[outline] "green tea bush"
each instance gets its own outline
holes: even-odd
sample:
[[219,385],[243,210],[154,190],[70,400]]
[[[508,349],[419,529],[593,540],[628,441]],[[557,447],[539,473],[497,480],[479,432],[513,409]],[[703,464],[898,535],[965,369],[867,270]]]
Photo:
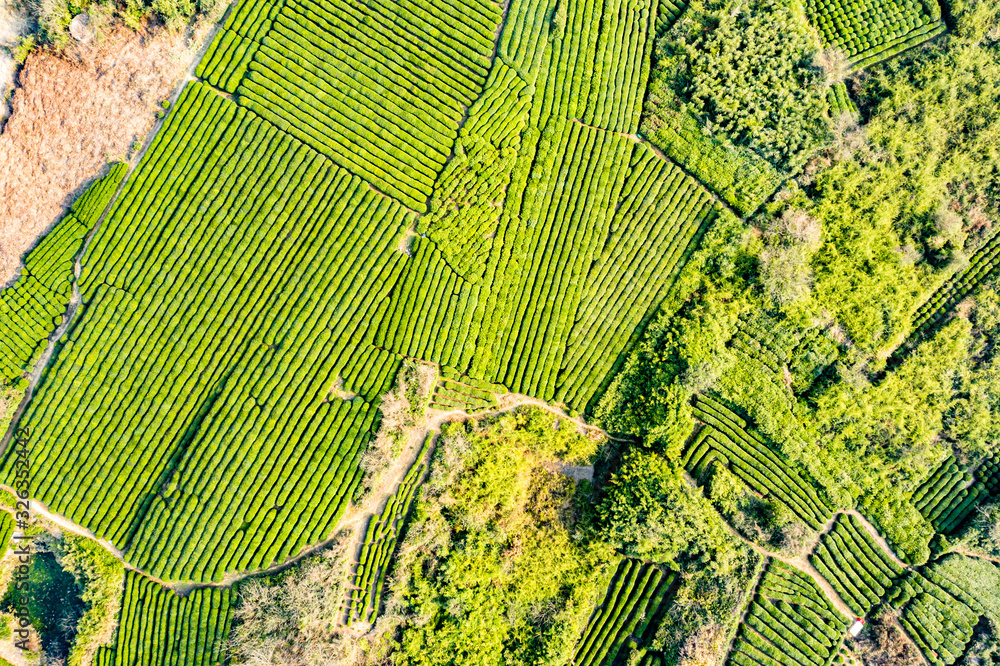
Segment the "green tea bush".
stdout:
[[[403,208],[201,83],[187,87],[94,239],[84,263],[80,286],[86,311],[58,353],[51,375],[25,415],[27,425],[44,424],[32,444],[39,469],[33,486],[49,506],[127,549],[129,560],[165,579],[221,580],[226,572],[261,568],[328,536],[362,480],[358,459],[374,433],[379,409],[361,396],[346,399],[329,395],[337,375],[348,374],[354,390],[370,394],[385,385],[400,360],[391,353],[373,353],[360,324],[375,316],[403,265],[396,249],[408,217]],[[357,375],[342,372],[349,361],[356,361]],[[78,462],[92,460],[86,475]]]
[[15,384],[45,347],[48,336],[56,330],[69,303],[74,279],[73,261],[90,229],[96,224],[128,170],[127,164],[118,163],[112,166],[108,174],[92,183],[90,187],[73,202],[69,213],[26,255],[20,277],[16,283],[0,292],[0,331],[3,335],[0,341],[0,378]]
[[582,666],[597,666],[615,663],[627,641],[636,639],[640,646],[650,638],[647,634],[648,628],[664,603],[676,577],[675,572],[665,572],[656,566],[635,560],[623,559],[601,603],[594,612],[577,646],[573,662]]
[[810,560],[859,617],[866,615],[870,608],[879,603],[904,570],[884,553],[881,548],[869,535],[854,516],[842,514],[837,517],[832,529],[821,537],[818,547]]
[[772,496],[783,503],[805,523],[815,528],[825,523],[831,509],[818,493],[812,482],[802,473],[790,465],[757,434],[750,429],[745,421],[722,404],[708,396],[698,395],[695,402],[694,416],[705,425],[685,452],[682,463],[688,471],[696,474],[705,467],[704,456],[717,452],[724,464],[745,483],[757,492]]
[[852,70],[860,69],[888,59],[905,50],[938,36],[945,31],[945,25],[941,21],[941,11],[937,0],[921,0],[917,2],[901,0],[879,0],[875,2],[862,3],[838,0],[827,2],[820,0],[805,0],[805,11],[810,21],[820,32],[825,44],[839,49],[849,55]]
[[776,560],[769,560],[757,589],[756,594],[739,628],[726,663],[740,666],[797,664],[828,665],[841,646],[846,623],[813,580],[807,575]]
[[354,571],[353,584],[347,616],[347,623],[371,623],[379,612],[384,584],[387,579],[395,548],[401,537],[408,516],[427,468],[425,460],[432,444],[433,434],[429,434],[410,469],[389,500],[380,515],[370,517],[359,560]]
[[170,664],[183,664],[193,666],[212,666],[226,660],[232,616],[231,603],[234,596],[232,588],[202,588],[194,590],[184,597],[145,578],[139,574],[130,571],[125,574],[124,595],[121,602],[121,614],[115,642],[112,649],[99,651],[94,661],[99,664],[103,660],[110,666],[166,666]]
[[[456,139],[464,108],[473,103],[486,83],[495,27],[500,19],[499,6],[485,0],[462,8],[449,2],[369,2],[370,19],[359,21],[349,3],[290,0],[271,19],[246,28],[243,36],[231,26],[219,39],[206,73],[230,91],[243,70],[235,91],[241,103],[415,210],[425,211],[436,179],[444,167]],[[250,2],[242,14],[262,14]],[[433,64],[413,67],[416,62]]]
[[961,592],[958,597],[926,576],[912,571],[901,584],[893,596],[893,604],[901,610],[900,623],[933,666],[951,666],[965,651],[965,646],[971,638],[981,607],[974,599],[963,600]]

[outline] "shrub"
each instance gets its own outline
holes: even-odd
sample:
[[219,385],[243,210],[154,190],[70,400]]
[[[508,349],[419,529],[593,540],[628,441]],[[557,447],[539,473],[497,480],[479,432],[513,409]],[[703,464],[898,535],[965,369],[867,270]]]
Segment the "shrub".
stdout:
[[765,232],[765,247],[760,256],[760,279],[767,292],[778,305],[786,305],[805,300],[811,292],[813,278],[810,263],[812,255],[819,249],[822,231],[820,223],[802,210],[786,209],[780,217],[773,220]]
[[81,599],[86,605],[86,610],[77,623],[76,636],[67,661],[68,666],[75,666],[88,663],[99,646],[113,645],[121,604],[125,573],[123,565],[94,540],[74,535],[65,535],[57,547],[60,564],[65,570],[71,572],[82,592]]
[[33,33],[28,35],[22,36],[17,44],[12,50],[12,58],[18,63],[23,65],[32,51],[33,51],[36,45],[36,35]]

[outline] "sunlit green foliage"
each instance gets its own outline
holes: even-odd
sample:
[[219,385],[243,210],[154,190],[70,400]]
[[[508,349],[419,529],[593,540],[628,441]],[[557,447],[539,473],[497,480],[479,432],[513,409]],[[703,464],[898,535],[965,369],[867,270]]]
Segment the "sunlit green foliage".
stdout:
[[590,492],[589,483],[575,484],[571,479],[542,468],[542,462],[560,459],[579,462],[593,455],[596,441],[575,431],[574,425],[539,410],[518,411],[483,424],[453,424],[443,431],[431,464],[431,475],[423,487],[396,564],[395,599],[388,602],[399,622],[396,662],[406,664],[481,663],[565,663],[614,567],[610,549],[589,535],[586,515]]
[[866,67],[882,61],[941,34],[946,29],[941,19],[941,10],[937,0],[882,0],[864,3],[853,0],[841,1],[806,0],[805,8],[810,21],[821,33],[825,44],[840,50],[849,57],[852,68]]
[[754,0],[735,11],[722,1],[693,4],[660,44],[657,54],[657,75],[667,78],[668,84],[685,108],[704,121],[711,131],[721,132],[736,144],[750,147],[781,169],[796,169],[826,140],[826,101],[819,72],[811,65],[815,48],[803,19],[788,2],[781,0]]

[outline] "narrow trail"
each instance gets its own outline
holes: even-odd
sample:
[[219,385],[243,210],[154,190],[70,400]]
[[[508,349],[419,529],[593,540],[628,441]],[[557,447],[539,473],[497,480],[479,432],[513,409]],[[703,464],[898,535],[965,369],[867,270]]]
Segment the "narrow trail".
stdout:
[[[603,430],[571,417],[560,409],[533,398],[508,395],[509,402],[496,409],[471,414],[457,410],[447,412],[429,410],[427,417],[411,430],[407,443],[403,450],[379,477],[375,488],[357,505],[351,504],[326,539],[308,546],[294,556],[263,569],[225,574],[221,582],[170,581],[159,578],[127,561],[126,554],[88,529],[59,514],[34,498],[30,499],[32,513],[73,534],[92,539],[123,564],[125,568],[183,596],[196,589],[215,587],[229,587],[248,578],[273,575],[292,567],[302,560],[326,548],[339,539],[346,530],[352,533],[348,550],[352,555],[352,563],[357,562],[364,540],[364,528],[371,516],[381,513],[411,468],[415,464],[425,438],[429,433],[439,433],[444,423],[474,419],[482,419],[512,411],[524,406],[536,406],[570,421],[587,430],[607,436]],[[12,491],[11,487],[0,484],[0,488]]]
[[912,570],[911,566],[898,558],[885,538],[882,537],[875,528],[861,513],[853,509],[840,511],[838,513],[848,514],[856,517],[869,535],[896,564],[905,570]]
[[[51,511],[45,504],[32,497],[30,502],[32,514],[39,515],[62,529],[77,535],[89,538],[97,542],[103,547],[124,563],[123,553],[106,540],[99,538],[96,534],[61,515]],[[14,489],[6,485],[0,485],[2,489],[15,493]],[[130,566],[126,563],[126,567]]]
[[[959,546],[948,552],[952,552],[969,558],[982,560],[991,562],[995,564],[1000,564],[1000,558],[995,557],[985,554],[972,552],[965,548]],[[947,554],[949,553],[943,553],[942,557]]]
[[837,610],[846,618],[854,620],[856,615],[833,588],[808,561],[807,554],[791,557],[769,550],[747,539],[726,521],[723,520],[724,526],[735,536],[759,554],[763,556],[778,560],[810,576],[821,589]]
[[[898,558],[884,538],[880,536],[875,528],[855,509],[836,511],[813,539],[794,557],[771,551],[748,539],[741,534],[724,519],[723,523],[730,533],[761,555],[775,559],[789,565],[810,576],[823,591],[826,596],[841,614],[850,619],[857,618],[856,614],[833,587],[813,566],[809,560],[823,535],[828,533],[833,527],[838,516],[842,514],[849,514],[858,518],[865,530],[890,558],[905,570],[913,570],[910,566]],[[693,479],[688,478],[693,484]]]
[[[579,427],[593,434],[597,434],[613,441],[627,443],[635,442],[634,439],[615,437],[600,427],[587,423],[580,417],[571,416],[561,408],[553,406],[542,400],[521,394],[506,394],[498,397],[500,407],[496,409],[482,412],[477,412],[471,415],[476,418],[486,417],[502,413],[521,406],[530,405],[537,407],[574,423]],[[464,412],[447,412],[451,414],[464,414]]]

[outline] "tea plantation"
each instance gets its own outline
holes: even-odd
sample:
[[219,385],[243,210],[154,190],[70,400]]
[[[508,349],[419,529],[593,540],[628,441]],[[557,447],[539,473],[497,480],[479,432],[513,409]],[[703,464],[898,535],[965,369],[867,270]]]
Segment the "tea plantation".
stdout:
[[[1000,665],[1000,374],[1000,276],[995,269],[1000,225],[1000,11],[984,0],[255,0],[173,11],[166,2],[107,8],[109,19],[135,27],[132,13],[209,37],[142,151],[98,174],[26,255],[20,276],[0,292],[0,404],[9,442],[29,438],[31,521],[24,514],[25,457],[5,443],[0,466],[4,542],[38,538],[76,582],[83,614],[64,624],[69,654],[31,657],[102,666],[542,664],[584,666]],[[108,555],[118,574],[61,550],[61,528],[77,533]],[[0,617],[14,623],[16,603],[8,590]]]

